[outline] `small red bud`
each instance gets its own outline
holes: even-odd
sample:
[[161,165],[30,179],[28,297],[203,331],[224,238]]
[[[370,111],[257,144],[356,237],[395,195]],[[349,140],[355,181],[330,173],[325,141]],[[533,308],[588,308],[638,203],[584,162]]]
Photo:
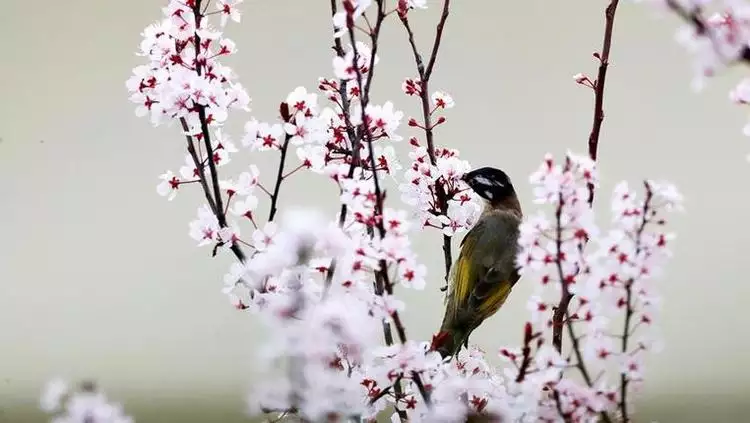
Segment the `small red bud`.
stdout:
[[410,118],[408,122],[408,125],[412,127],[415,127],[419,125],[416,120],[415,118]]
[[530,322],[526,322],[524,329],[524,338],[526,343],[527,343],[531,340],[532,336],[532,326]]
[[289,111],[289,107],[288,103],[284,102],[282,102],[279,107],[280,114],[282,118],[285,122],[287,122],[291,119],[291,115]]

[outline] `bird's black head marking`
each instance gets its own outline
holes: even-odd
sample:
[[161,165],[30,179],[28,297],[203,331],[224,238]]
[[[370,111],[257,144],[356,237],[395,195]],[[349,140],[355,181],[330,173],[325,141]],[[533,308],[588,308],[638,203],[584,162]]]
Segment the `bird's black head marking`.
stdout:
[[483,167],[464,174],[462,178],[469,186],[474,191],[481,197],[488,201],[493,203],[502,201],[511,196],[515,195],[515,190],[507,174],[502,170],[490,167]]

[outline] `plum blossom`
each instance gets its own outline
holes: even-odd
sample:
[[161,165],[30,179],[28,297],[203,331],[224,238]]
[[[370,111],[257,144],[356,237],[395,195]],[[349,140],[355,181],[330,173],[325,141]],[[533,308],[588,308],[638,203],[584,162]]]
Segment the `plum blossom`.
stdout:
[[360,17],[361,17],[372,4],[372,0],[343,0],[345,10],[336,13],[333,17],[333,25],[335,29],[334,37],[337,38],[342,36],[348,31],[347,24],[347,10],[351,10],[350,18],[352,22],[356,21]]
[[399,141],[403,138],[395,133],[399,126],[404,113],[394,109],[394,105],[390,102],[386,102],[382,106],[376,105],[368,105],[365,111],[367,121],[373,138],[385,137],[393,141]]
[[216,7],[221,13],[221,26],[224,27],[229,19],[237,23],[239,23],[241,19],[241,14],[239,9],[237,6],[244,0],[217,0]]
[[[200,29],[196,24],[195,12],[191,6],[178,0],[171,0],[164,9],[164,18],[161,22],[145,28],[139,54],[147,60],[147,64],[137,66],[126,85],[131,94],[131,101],[138,103],[137,114],[141,116],[149,115],[153,124],[158,125],[169,119],[184,119],[193,133],[200,132],[199,113],[204,113],[210,126],[225,121],[230,109],[248,110],[249,97],[242,86],[235,81],[231,69],[221,64],[218,59],[234,53],[233,43],[216,33],[206,33],[209,28],[207,19],[201,20]],[[197,31],[208,35],[199,46],[188,41]],[[229,9],[233,19],[240,16],[231,10],[237,2],[217,4]]]
[[84,382],[74,389],[65,381],[61,379],[53,379],[47,385],[42,395],[42,409],[47,413],[54,415],[53,422],[58,423],[133,423],[135,419],[124,414],[123,407],[119,403],[110,402],[106,395],[89,382]]
[[[428,151],[414,137],[410,142],[413,151],[408,155],[412,162],[410,168],[406,169],[403,176],[403,182],[398,186],[402,194],[402,199],[405,203],[413,206],[422,225],[441,229],[447,235],[452,235],[460,233],[471,227],[477,220],[481,211],[480,199],[459,178],[470,169],[468,162],[459,158],[458,150],[439,149],[435,152],[436,160],[436,166],[431,165]],[[441,213],[437,206],[439,201],[437,187],[438,180],[446,193],[447,215]]]
[[190,229],[189,233],[191,237],[198,242],[198,246],[204,246],[215,242],[219,240],[219,225],[218,220],[208,205],[203,205],[198,210],[198,217],[189,224]]
[[359,75],[364,76],[372,70],[370,67],[378,64],[379,60],[379,56],[372,57],[372,52],[369,46],[362,42],[356,41],[356,53],[354,47],[350,44],[346,50],[344,57],[336,56],[333,59],[333,65],[334,75],[341,80],[355,80]]
[[[750,4],[744,0],[725,0],[721,1],[711,0],[651,0],[647,1],[639,0],[656,8],[661,12],[670,12],[682,18],[684,24],[676,31],[675,39],[691,56],[694,76],[691,85],[696,92],[705,89],[707,80],[724,72],[731,66],[738,63],[747,64],[750,59]],[[737,104],[747,105],[747,81],[743,79],[729,94],[730,100]],[[745,135],[750,136],[750,123],[742,128]]]
[[431,99],[434,107],[436,108],[447,109],[452,108],[456,105],[453,99],[450,95],[440,91],[437,91],[432,94]]
[[157,193],[162,196],[166,196],[169,201],[173,200],[182,181],[174,175],[172,171],[168,171],[163,174],[159,177],[162,181],[157,187]]

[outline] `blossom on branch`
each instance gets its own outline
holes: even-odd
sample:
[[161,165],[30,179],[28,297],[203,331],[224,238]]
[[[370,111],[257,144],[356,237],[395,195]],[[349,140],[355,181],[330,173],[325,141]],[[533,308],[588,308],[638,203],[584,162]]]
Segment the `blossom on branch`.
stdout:
[[135,419],[124,414],[122,406],[117,403],[110,402],[106,395],[90,382],[84,382],[74,389],[65,381],[61,379],[52,379],[46,386],[41,398],[40,406],[47,414],[54,414],[53,423],[133,423]]
[[[397,288],[422,289],[435,277],[413,250],[413,235],[427,226],[441,230],[448,264],[452,236],[472,228],[482,211],[479,199],[460,178],[473,167],[454,149],[435,145],[435,129],[446,122],[445,111],[456,105],[449,93],[429,90],[429,80],[448,8],[446,3],[426,69],[421,61],[407,17],[409,10],[426,6],[423,0],[399,1],[395,10],[376,0],[333,1],[334,51],[330,76],[317,79],[317,94],[300,85],[280,101],[276,122],[248,118],[240,144],[254,154],[265,152],[280,159],[276,175],[261,175],[254,164],[234,177],[219,177],[238,150],[222,127],[232,109],[248,111],[249,96],[220,59],[238,50],[210,21],[215,15],[221,29],[229,20],[240,21],[239,0],[218,0],[212,13],[201,0],[171,0],[163,10],[163,20],[144,30],[140,51],[147,63],[136,68],[126,84],[138,116],[149,117],[153,124],[179,121],[188,153],[178,175],[166,170],[156,191],[170,200],[184,183],[202,189],[205,198],[188,232],[198,246],[212,245],[214,254],[231,250],[237,259],[224,276],[223,291],[238,310],[263,322],[269,330],[257,351],[262,380],[249,399],[252,411],[299,417],[312,421],[374,420],[380,411],[393,406],[396,421],[455,422],[479,415],[497,421],[557,421],[586,422],[627,410],[630,395],[645,377],[644,355],[658,345],[658,337],[650,329],[658,321],[656,277],[668,256],[673,236],[665,230],[667,212],[680,208],[680,195],[670,184],[644,180],[642,199],[624,183],[617,186],[612,201],[613,221],[610,229],[602,232],[589,205],[590,191],[599,185],[594,161],[569,153],[561,163],[548,155],[530,178],[539,213],[527,216],[522,224],[517,261],[522,283],[534,284],[535,292],[528,302],[530,317],[520,333],[520,345],[499,350],[503,366],[491,366],[485,353],[472,345],[446,360],[436,351],[442,341],[438,333],[430,343],[409,338],[401,314],[407,305],[397,297]],[[400,141],[404,113],[391,101],[374,102],[370,87],[379,59],[377,42],[382,21],[390,16],[400,19],[409,34],[419,77],[404,80],[402,90],[421,101],[421,118],[407,118],[407,126],[423,131],[411,139],[408,159],[400,161],[393,143]],[[282,183],[295,173],[310,171],[338,187],[337,214],[324,215],[315,208],[299,207],[276,214]],[[396,179],[406,209],[396,208],[384,183],[385,175]],[[568,351],[559,347],[563,325],[573,346]],[[261,200],[271,202],[268,219],[258,216]],[[252,225],[243,239],[240,223]],[[561,326],[553,324],[553,314],[562,315]],[[340,38],[345,34],[350,38],[346,48]],[[49,395],[44,405],[55,404]]]

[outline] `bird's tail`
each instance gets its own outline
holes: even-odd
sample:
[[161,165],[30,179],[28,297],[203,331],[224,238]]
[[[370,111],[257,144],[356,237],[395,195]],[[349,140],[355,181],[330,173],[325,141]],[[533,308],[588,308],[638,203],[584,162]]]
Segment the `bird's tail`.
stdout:
[[451,356],[457,355],[463,345],[468,344],[468,338],[471,332],[471,326],[466,324],[460,324],[456,322],[447,313],[441,325],[440,331],[435,337],[434,342],[434,347],[441,355],[444,358]]

